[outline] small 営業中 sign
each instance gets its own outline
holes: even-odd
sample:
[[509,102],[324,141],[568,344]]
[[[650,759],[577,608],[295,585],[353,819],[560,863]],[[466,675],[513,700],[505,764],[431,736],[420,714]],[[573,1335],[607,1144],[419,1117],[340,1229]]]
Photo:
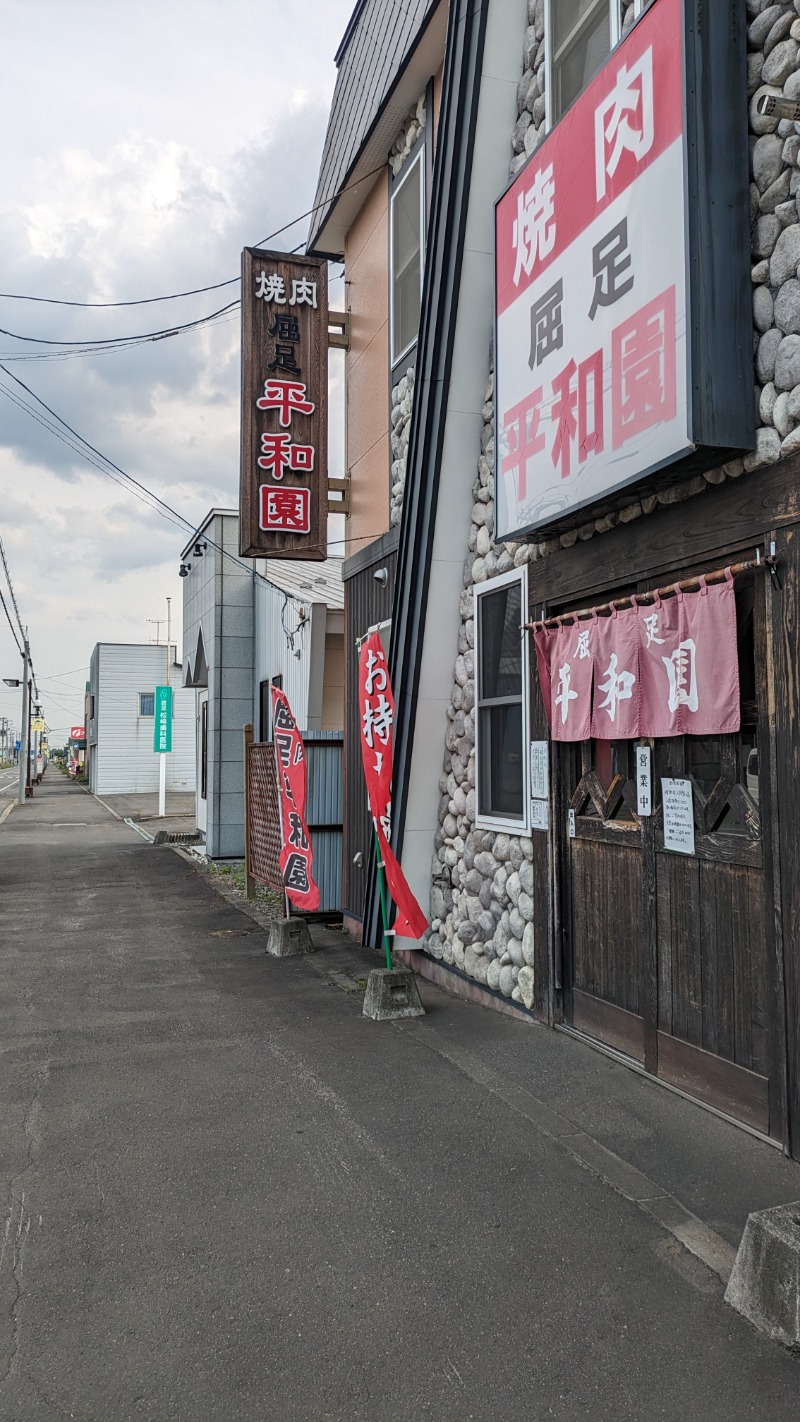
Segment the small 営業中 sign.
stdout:
[[154,703],[154,752],[159,753],[169,753],[172,749],[172,688],[168,686],[157,686],[155,690]]
[[639,745],[636,749],[636,777],[637,799],[637,812],[640,817],[651,816],[652,810],[651,747]]
[[664,848],[675,852],[692,855],[695,851],[692,785],[690,779],[680,778],[662,778],[663,821],[664,833]]

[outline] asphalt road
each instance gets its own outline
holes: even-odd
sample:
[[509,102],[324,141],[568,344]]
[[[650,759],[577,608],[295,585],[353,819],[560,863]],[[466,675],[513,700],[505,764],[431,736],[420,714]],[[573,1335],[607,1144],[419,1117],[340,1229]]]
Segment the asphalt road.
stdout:
[[[0,1167],[6,1204],[0,1240],[0,1417],[9,1421],[268,1422],[566,1419],[795,1420],[800,1409],[800,1365],[723,1305],[721,1280],[552,1139],[425,1042],[474,1038],[485,1058],[535,1080],[539,1060],[562,1092],[577,1064],[597,1064],[595,1082],[618,1082],[645,1149],[660,1111],[655,1090],[563,1037],[498,1017],[425,988],[429,1016],[413,1030],[367,1021],[342,975],[328,976],[325,959],[269,960],[257,925],[222,900],[172,851],[148,846],[82,791],[50,773],[32,803],[13,811],[0,830]],[[682,1167],[700,1199],[716,1190],[717,1151],[748,1152],[753,1190],[793,1189],[798,1175],[775,1153],[679,1101],[697,1157]]]
[[11,770],[4,770],[0,771],[0,796],[5,804],[7,797],[13,798],[17,794],[19,783],[19,775],[18,768],[15,767]]

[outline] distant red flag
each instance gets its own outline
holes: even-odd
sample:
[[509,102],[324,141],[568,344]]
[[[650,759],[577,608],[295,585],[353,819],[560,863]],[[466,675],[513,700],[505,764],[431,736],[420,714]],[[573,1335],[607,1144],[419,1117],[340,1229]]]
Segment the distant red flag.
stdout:
[[294,906],[305,911],[317,911],[320,903],[319,891],[312,877],[313,848],[305,817],[306,789],[306,762],[304,745],[285,694],[273,684],[271,688],[272,719],[281,815],[282,845],[279,864],[285,893]]
[[416,901],[389,843],[391,831],[391,797],[394,703],[384,652],[379,635],[373,631],[361,644],[359,662],[359,712],[362,756],[370,810],[377,835],[389,890],[398,909],[394,929],[396,937],[421,938],[428,926],[425,916]]

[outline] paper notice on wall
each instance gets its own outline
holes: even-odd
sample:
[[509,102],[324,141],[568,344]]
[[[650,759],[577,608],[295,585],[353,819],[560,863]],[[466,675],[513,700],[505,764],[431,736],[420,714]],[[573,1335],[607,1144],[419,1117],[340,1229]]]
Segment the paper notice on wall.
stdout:
[[548,772],[549,742],[545,740],[531,741],[530,750],[531,796],[533,800],[544,801],[549,800],[549,777]]
[[664,848],[674,852],[692,855],[695,851],[692,787],[690,779],[662,778],[663,823],[664,831]]
[[545,831],[549,830],[549,805],[547,800],[533,800],[531,804],[531,826],[532,830]]

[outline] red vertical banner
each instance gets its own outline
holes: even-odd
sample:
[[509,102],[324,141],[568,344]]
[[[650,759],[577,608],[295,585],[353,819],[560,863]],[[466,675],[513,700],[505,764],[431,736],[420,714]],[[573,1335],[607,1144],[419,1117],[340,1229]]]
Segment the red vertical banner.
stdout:
[[378,633],[373,631],[361,643],[359,661],[359,713],[362,756],[370,811],[377,836],[390,893],[397,907],[397,915],[394,927],[395,937],[421,938],[428,926],[425,916],[416,901],[390,845],[394,702],[384,651]]
[[320,900],[319,891],[312,877],[313,849],[305,817],[307,778],[305,748],[285,694],[273,684],[271,688],[272,720],[281,816],[282,846],[280,858],[281,876],[285,893],[292,904],[301,910],[313,912],[319,908]]

